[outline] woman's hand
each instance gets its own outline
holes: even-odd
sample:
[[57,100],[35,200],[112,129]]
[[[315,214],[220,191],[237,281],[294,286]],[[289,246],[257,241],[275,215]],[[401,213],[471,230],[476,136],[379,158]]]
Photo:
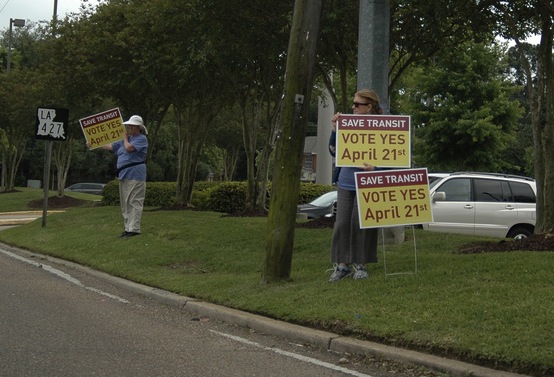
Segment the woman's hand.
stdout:
[[363,170],[368,171],[373,171],[375,170],[375,166],[372,165],[366,162],[364,162],[364,165]]

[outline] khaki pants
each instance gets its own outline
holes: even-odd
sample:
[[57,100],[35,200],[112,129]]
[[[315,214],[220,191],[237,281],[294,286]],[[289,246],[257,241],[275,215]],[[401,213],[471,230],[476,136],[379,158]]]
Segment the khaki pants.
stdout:
[[141,233],[141,219],[144,203],[146,185],[146,181],[128,180],[119,180],[120,204],[124,222],[124,230],[130,232]]

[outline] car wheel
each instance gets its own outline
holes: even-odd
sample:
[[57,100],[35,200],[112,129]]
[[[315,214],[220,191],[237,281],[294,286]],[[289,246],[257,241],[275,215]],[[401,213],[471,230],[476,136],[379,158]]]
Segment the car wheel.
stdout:
[[517,240],[525,239],[525,238],[529,237],[533,234],[532,233],[529,229],[522,227],[515,227],[508,233],[507,238],[511,238]]

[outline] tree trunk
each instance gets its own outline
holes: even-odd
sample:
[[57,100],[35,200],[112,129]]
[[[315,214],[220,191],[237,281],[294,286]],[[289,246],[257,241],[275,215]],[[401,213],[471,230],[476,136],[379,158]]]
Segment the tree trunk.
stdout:
[[5,186],[4,191],[9,192],[14,191],[15,187],[15,180],[17,171],[22,158],[25,151],[25,142],[21,142],[15,145],[8,145],[3,154],[3,166],[2,173]]
[[237,164],[239,156],[240,150],[239,148],[232,147],[228,147],[223,151],[224,159],[224,166],[223,175],[221,179],[224,181],[230,181],[233,179]]
[[[279,122],[278,117],[272,117],[268,116],[267,122],[269,127],[266,137],[266,144],[260,155],[257,179],[259,186],[259,190],[256,202],[256,209],[266,209],[267,190],[269,177],[270,166],[274,149],[275,149],[276,137],[276,132]],[[277,105],[277,109],[279,109],[280,105]],[[279,110],[275,110],[278,114]]]
[[313,76],[322,5],[322,0],[296,0],[295,5],[288,49],[287,68],[285,83],[281,132],[278,139],[269,214],[268,218],[264,265],[262,275],[262,282],[269,282],[290,279],[296,210],[300,186],[300,175],[306,125],[313,82]]
[[536,111],[532,114],[535,146],[535,173],[537,181],[537,220],[535,233],[554,233],[554,150],[552,146],[554,142],[554,65],[552,52],[553,42],[553,20],[545,1],[541,14],[541,39],[539,47],[537,97],[536,105],[531,108]]
[[197,163],[203,146],[205,142],[213,118],[211,114],[195,109],[195,105],[193,104],[183,111],[175,106],[175,117],[177,122],[179,143],[178,160],[178,174],[177,178],[175,204],[177,206],[190,206],[190,202],[192,195],[196,172]]
[[64,196],[64,189],[66,185],[66,181],[68,172],[70,165],[73,147],[73,141],[70,139],[65,142],[58,142],[54,144],[54,161],[56,166],[57,176],[57,196],[62,197]]
[[521,34],[518,29],[518,24],[514,18],[514,14],[501,7],[500,9],[504,16],[503,22],[507,25],[510,34],[515,41],[520,56],[520,60],[525,72],[528,97],[533,134],[534,156],[534,172],[537,188],[536,217],[535,234],[554,233],[554,149],[552,145],[554,141],[554,67],[552,51],[553,43],[553,32],[552,6],[550,1],[537,1],[537,7],[533,10],[533,14],[540,26],[541,37],[537,60],[537,76],[536,81],[532,74],[531,64],[527,59],[522,45],[519,38]]
[[[258,174],[256,170],[256,162],[258,142],[258,134],[261,122],[261,115],[263,100],[255,100],[250,105],[247,98],[241,98],[240,105],[242,114],[243,140],[247,163],[247,193],[245,206],[247,210],[256,209],[256,200],[258,196],[259,187]],[[251,106],[251,110],[249,110],[249,106]]]

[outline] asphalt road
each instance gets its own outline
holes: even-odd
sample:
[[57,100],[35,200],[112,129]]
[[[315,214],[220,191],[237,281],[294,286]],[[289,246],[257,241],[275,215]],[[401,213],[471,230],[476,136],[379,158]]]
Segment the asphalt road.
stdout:
[[234,326],[205,317],[196,317],[184,311],[114,286],[93,276],[69,268],[22,256],[0,248],[0,377],[39,376],[43,377],[64,376],[247,376],[385,376],[394,375],[376,370],[370,365],[347,359],[342,355],[312,348],[255,332],[239,326]]
[[[516,377],[520,375],[375,343],[342,337],[335,334],[306,328],[195,300],[118,278],[72,263],[0,244],[0,377],[146,376],[300,376],[436,377],[441,376]],[[0,230],[34,220],[20,213],[0,216]]]

